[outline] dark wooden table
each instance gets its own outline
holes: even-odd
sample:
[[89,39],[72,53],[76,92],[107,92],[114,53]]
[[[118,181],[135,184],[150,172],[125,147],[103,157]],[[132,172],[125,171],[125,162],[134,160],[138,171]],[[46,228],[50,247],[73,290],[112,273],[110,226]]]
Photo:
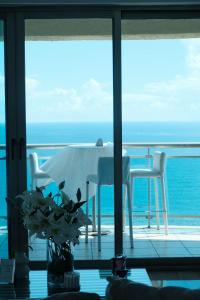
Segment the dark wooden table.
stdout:
[[[0,285],[0,299],[25,299],[29,298],[34,299],[40,299],[45,297],[49,294],[47,282],[47,271],[30,271],[29,277],[29,281],[25,282],[21,281],[15,285]],[[105,290],[108,283],[106,279],[107,276],[111,275],[111,270],[99,270],[97,269],[91,270],[79,270],[80,274],[80,279],[81,291],[88,292],[94,292],[100,295],[101,297],[105,296]],[[152,285],[150,279],[145,269],[130,269],[128,273],[128,278],[137,282],[143,283],[148,285]]]

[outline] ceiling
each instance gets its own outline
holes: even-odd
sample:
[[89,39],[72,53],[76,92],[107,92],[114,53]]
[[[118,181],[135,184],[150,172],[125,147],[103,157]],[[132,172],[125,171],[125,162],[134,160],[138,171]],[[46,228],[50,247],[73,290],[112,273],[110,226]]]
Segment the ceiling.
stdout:
[[[92,40],[111,39],[112,29],[112,22],[108,19],[37,19],[32,20],[26,20],[25,30],[26,40],[38,41],[36,40],[44,41],[67,40],[86,40],[90,39]],[[200,37],[200,19],[188,19],[176,20],[172,19],[164,20],[155,19],[157,20],[122,20],[122,35],[123,39],[150,39],[183,38],[195,38]]]

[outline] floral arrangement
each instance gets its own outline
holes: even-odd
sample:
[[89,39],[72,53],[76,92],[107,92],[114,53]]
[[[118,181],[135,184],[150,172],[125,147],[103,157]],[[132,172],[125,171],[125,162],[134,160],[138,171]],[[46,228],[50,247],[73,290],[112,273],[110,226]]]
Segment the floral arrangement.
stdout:
[[80,227],[91,224],[91,222],[84,213],[81,207],[86,201],[81,201],[81,193],[79,188],[76,195],[77,199],[76,202],[70,199],[62,190],[64,187],[65,182],[59,183],[59,192],[54,195],[50,192],[46,197],[44,194],[45,187],[40,188],[36,187],[36,190],[22,192],[24,194],[17,196],[23,200],[21,208],[22,208],[22,217],[25,228],[29,230],[29,237],[34,235],[36,238],[48,240],[50,245],[50,253],[52,260],[63,260],[67,260],[71,251],[71,245],[79,244],[79,237],[81,234]]

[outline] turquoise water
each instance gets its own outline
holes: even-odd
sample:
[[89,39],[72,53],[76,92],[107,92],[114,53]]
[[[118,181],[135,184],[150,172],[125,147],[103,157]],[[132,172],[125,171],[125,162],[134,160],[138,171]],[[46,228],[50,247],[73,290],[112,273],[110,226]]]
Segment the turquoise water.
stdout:
[[[168,209],[170,214],[181,214],[200,215],[200,159],[188,158],[179,159],[168,159],[166,171],[167,189]],[[98,137],[103,138],[104,142],[113,141],[113,129],[111,123],[52,123],[38,124],[27,124],[27,144],[38,143],[81,143],[86,142],[95,143]],[[123,142],[195,142],[200,142],[200,123],[123,123]],[[143,179],[136,179],[135,183],[134,206],[134,210],[136,214],[144,213],[147,209],[147,180]],[[6,216],[6,211],[5,199],[6,191],[6,178],[5,161],[1,160],[0,193],[0,201],[1,216]],[[113,188],[107,187],[103,190],[102,209],[103,213],[109,214],[113,214]],[[200,155],[200,149],[163,149],[169,154],[191,154]],[[196,220],[182,220],[171,218],[168,224],[200,225],[200,221]],[[132,166],[147,166],[147,161],[144,159],[132,159]],[[38,154],[45,156],[54,155],[58,150],[37,150]],[[140,149],[128,151],[128,154],[134,155],[141,154],[146,154],[146,150]],[[5,134],[4,125],[0,125],[1,143],[5,143]],[[134,224],[146,223],[145,219],[134,218]],[[113,223],[112,218],[104,219],[104,223]],[[152,187],[152,210],[154,210],[154,196]],[[30,186],[30,176],[28,176],[28,186]],[[5,156],[4,151],[1,151],[1,157]],[[0,225],[5,225],[5,221],[1,221]],[[151,149],[152,154],[156,149]],[[56,188],[52,186],[48,188]]]

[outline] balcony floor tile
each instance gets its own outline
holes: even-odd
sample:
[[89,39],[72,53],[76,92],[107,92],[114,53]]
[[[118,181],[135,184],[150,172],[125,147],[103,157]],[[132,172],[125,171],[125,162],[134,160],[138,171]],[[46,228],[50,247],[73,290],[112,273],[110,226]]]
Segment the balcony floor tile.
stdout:
[[[124,234],[124,252],[129,258],[148,257],[193,257],[200,256],[200,227],[184,226],[169,226],[169,233],[166,235],[162,226],[158,231],[154,225],[150,228],[142,226],[133,226],[134,244],[134,249],[130,248],[129,226],[126,226]],[[100,254],[98,251],[98,236],[90,233],[88,244],[85,243],[85,235],[83,234],[80,239],[80,244],[74,247],[74,253],[75,259],[85,260],[102,259],[110,259],[114,254],[114,225],[102,226],[103,231],[107,231],[109,234],[101,236],[102,244],[102,250]],[[32,239],[31,244],[33,248],[33,251],[30,250],[30,260],[42,260],[46,259],[46,246],[47,244],[45,240]],[[7,231],[4,235],[0,236],[0,257],[6,257],[7,249],[8,245],[7,240]]]

